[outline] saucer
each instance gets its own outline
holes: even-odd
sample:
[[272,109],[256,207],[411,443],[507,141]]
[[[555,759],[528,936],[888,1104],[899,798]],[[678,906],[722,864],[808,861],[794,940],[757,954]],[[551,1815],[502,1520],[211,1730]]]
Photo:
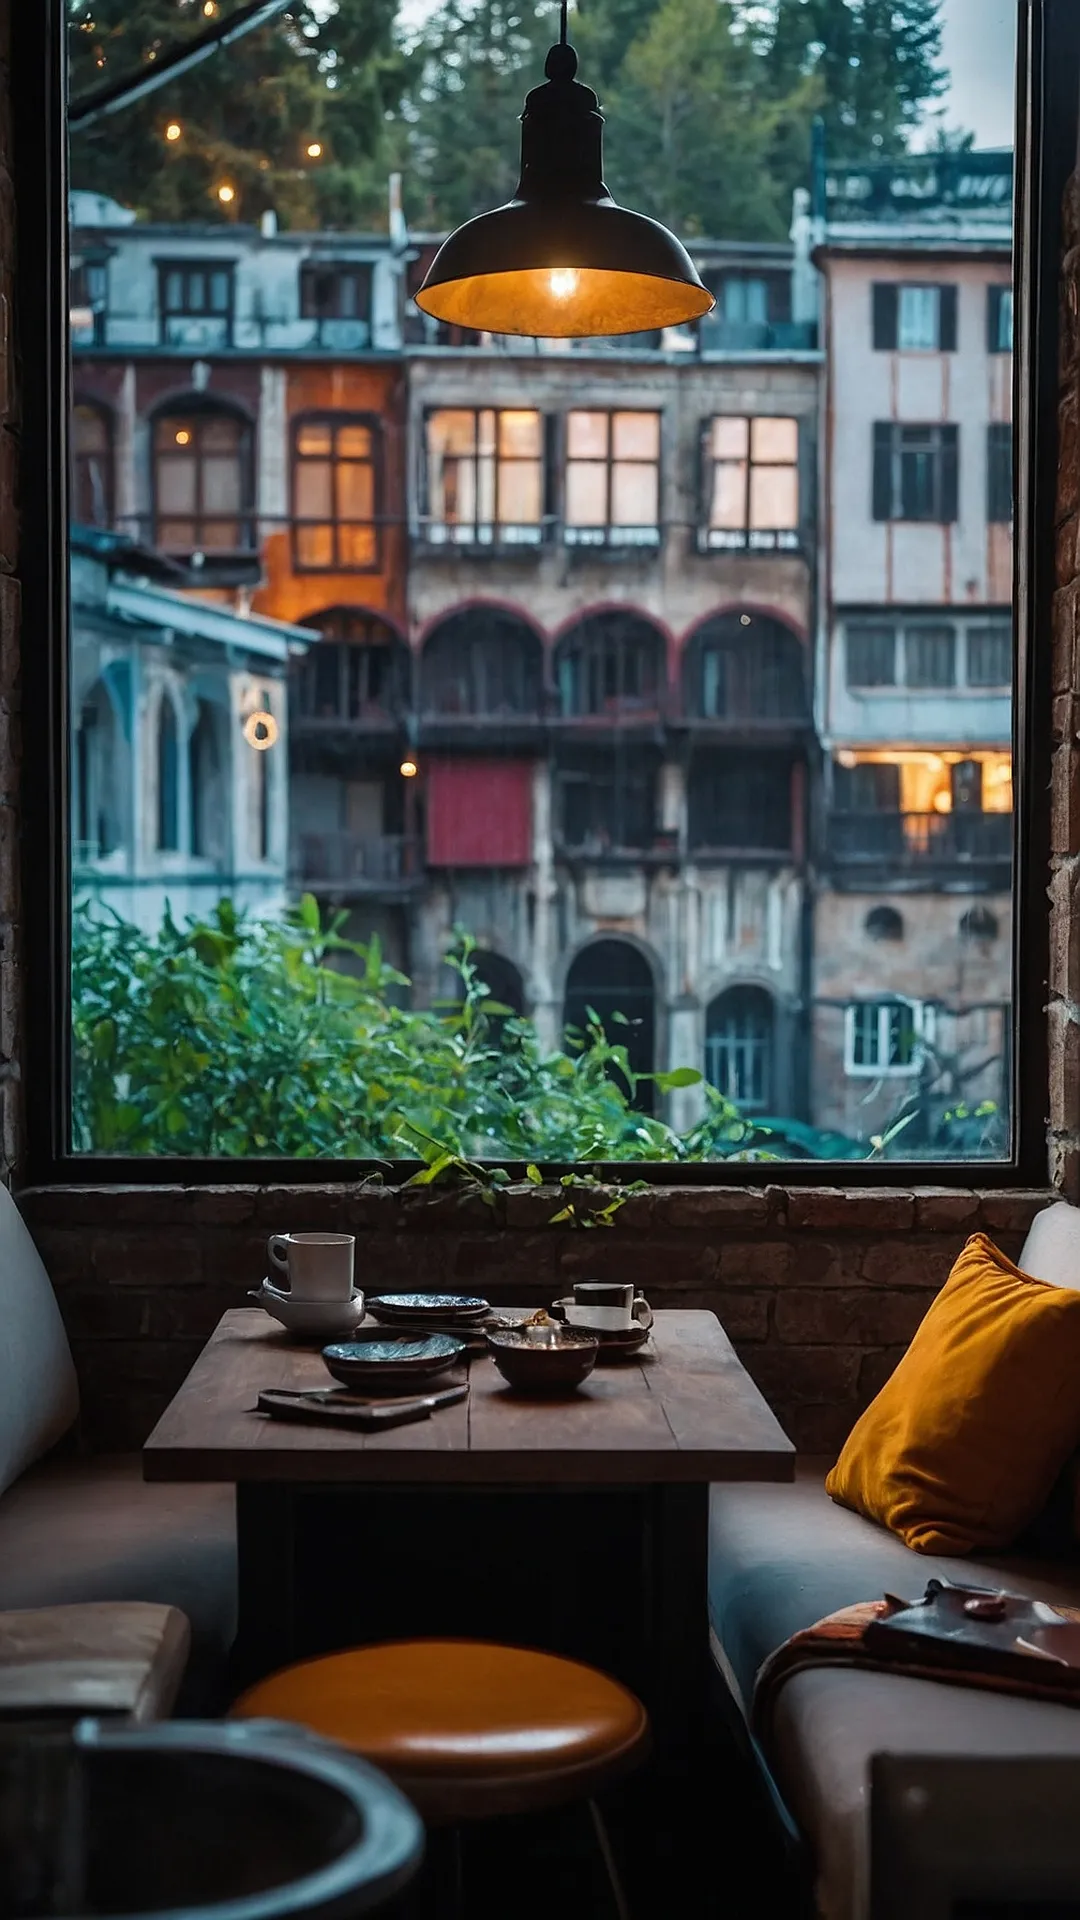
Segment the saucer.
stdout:
[[[603,1361],[636,1354],[645,1344],[649,1338],[653,1322],[652,1310],[642,1294],[635,1297],[632,1309],[634,1324],[627,1329],[614,1329],[591,1327],[580,1316],[588,1313],[572,1295],[552,1302],[549,1310],[553,1317],[576,1329],[593,1333],[599,1342],[598,1360]],[[576,1309],[573,1320],[569,1319],[567,1309]]]
[[363,1318],[365,1305],[363,1293],[355,1290],[350,1300],[326,1301],[294,1300],[288,1292],[277,1289],[267,1278],[263,1280],[261,1287],[250,1291],[249,1296],[288,1331],[301,1338],[324,1339],[351,1332]]

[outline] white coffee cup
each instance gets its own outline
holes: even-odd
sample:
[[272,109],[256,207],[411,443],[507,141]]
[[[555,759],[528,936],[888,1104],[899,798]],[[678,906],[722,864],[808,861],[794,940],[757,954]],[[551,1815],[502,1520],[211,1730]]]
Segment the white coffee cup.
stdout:
[[350,1235],[321,1231],[270,1235],[267,1250],[270,1264],[288,1278],[290,1292],[296,1299],[317,1302],[345,1301],[352,1297],[355,1238]]
[[634,1286],[628,1283],[580,1282],[573,1286],[574,1304],[565,1309],[568,1323],[601,1331],[627,1331],[633,1326]]

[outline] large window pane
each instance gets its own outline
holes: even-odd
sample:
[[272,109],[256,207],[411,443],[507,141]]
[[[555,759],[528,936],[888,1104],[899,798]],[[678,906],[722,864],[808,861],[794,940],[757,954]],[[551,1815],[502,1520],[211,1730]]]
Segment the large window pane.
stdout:
[[[603,6],[581,51],[581,79],[608,101],[607,168],[619,199],[674,228],[717,303],[699,325],[557,339],[504,336],[422,313],[415,298],[446,234],[514,193],[517,103],[541,81],[550,21],[530,9],[493,43],[489,10],[400,4],[357,41],[353,2],[295,9],[146,92],[158,49],[224,13],[187,0],[124,9],[70,5],[71,99],[139,74],[138,96],[71,138],[71,768],[74,1143],[82,1154],[399,1163],[423,1152],[522,1164],[622,1161],[802,1161],[895,1163],[895,1185],[938,1184],[949,1162],[983,1185],[1013,1150],[1012,1063],[1032,1041],[1013,1029],[1014,672],[1013,547],[1012,45],[996,9],[934,3],[713,6],[678,44],[665,101],[643,108],[642,79],[674,17],[645,0],[613,32]],[[557,298],[580,297],[564,264]]]

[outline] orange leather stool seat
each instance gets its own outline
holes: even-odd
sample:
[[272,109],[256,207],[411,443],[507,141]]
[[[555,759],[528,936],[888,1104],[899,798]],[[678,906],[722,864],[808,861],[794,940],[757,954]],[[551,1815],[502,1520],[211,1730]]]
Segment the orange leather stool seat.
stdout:
[[546,1653],[475,1641],[436,1640],[377,1644],[296,1664],[251,1687],[232,1707],[233,1716],[277,1718],[297,1723],[349,1747],[385,1771],[431,1821],[458,1821],[525,1812],[592,1795],[601,1785],[643,1757],[650,1736],[645,1708],[629,1690],[591,1667]]

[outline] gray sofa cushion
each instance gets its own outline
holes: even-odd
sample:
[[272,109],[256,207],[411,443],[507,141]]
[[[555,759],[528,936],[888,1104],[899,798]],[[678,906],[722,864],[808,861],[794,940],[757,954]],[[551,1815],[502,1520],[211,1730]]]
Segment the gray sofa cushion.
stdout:
[[78,1410],[78,1389],[70,1349],[51,1283],[29,1232],[8,1190],[0,1185],[0,1493],[10,1486],[24,1468],[51,1448],[75,1420]]
[[180,1698],[182,1711],[216,1711],[224,1702],[225,1661],[236,1627],[236,1544],[233,1488],[225,1485],[147,1485],[137,1456],[88,1460],[54,1458],[31,1469],[0,1500],[0,1611],[100,1601],[150,1602],[180,1608],[192,1625],[192,1657]]

